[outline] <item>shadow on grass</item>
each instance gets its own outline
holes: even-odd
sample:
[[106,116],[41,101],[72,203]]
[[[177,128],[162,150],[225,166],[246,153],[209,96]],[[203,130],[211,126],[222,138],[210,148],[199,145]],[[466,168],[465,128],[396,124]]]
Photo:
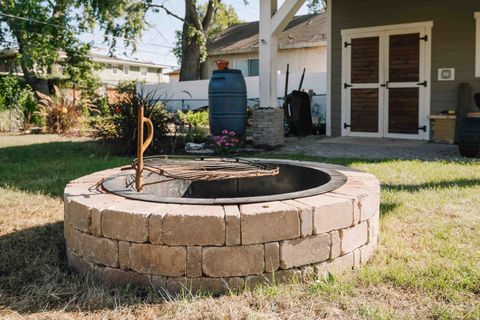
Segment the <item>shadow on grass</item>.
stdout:
[[446,180],[416,184],[382,184],[382,189],[388,191],[393,191],[398,192],[402,191],[411,192],[417,192],[428,189],[433,189],[431,190],[439,189],[460,188],[464,188],[480,186],[480,179],[471,179],[461,178],[463,179]]
[[128,288],[118,289],[112,289],[97,283],[93,280],[71,272],[68,267],[67,263],[63,233],[63,221],[30,228],[0,236],[0,309],[11,310],[24,314],[46,311],[62,310],[69,311],[91,311],[118,308],[119,305],[134,305],[144,303],[160,303],[166,300],[153,290]]
[[109,153],[109,148],[103,147],[92,141],[86,142],[56,142],[41,144],[0,148],[0,187],[12,187],[24,191],[37,193],[37,192],[56,197],[62,197],[64,187],[70,181],[76,178],[96,171],[127,164],[132,159],[113,156]]

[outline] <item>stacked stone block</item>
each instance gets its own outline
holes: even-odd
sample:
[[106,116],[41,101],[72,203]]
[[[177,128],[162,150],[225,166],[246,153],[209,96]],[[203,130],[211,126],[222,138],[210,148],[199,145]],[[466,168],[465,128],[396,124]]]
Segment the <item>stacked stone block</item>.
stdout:
[[191,291],[206,290],[216,294],[270,282],[282,282],[315,274],[320,275],[327,271],[338,272],[356,268],[370,259],[377,244],[379,231],[379,182],[372,175],[337,166],[325,165],[346,175],[348,179],[342,187],[324,194],[290,200],[238,205],[187,205],[152,203],[132,200],[106,193],[95,185],[98,180],[118,172],[120,169],[108,170],[72,181],[65,189],[65,221],[64,230],[70,267],[80,273],[90,275],[112,286],[124,286],[131,284],[143,287],[149,286],[175,293],[183,288]]
[[253,125],[252,136],[254,145],[260,146],[275,147],[280,146],[284,144],[284,111],[280,108],[259,108],[253,110]]

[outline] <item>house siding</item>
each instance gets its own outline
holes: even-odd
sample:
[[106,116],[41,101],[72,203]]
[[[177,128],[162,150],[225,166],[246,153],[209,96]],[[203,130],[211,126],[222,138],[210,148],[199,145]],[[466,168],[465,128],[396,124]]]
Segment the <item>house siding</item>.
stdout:
[[[303,72],[303,68],[306,68],[306,72],[312,73],[315,72],[326,72],[326,49],[325,45],[320,47],[289,49],[283,49],[278,51],[277,68],[283,73],[285,73],[287,63],[290,63],[290,73],[295,74]],[[219,55],[209,56],[206,62],[203,64],[201,72],[201,79],[209,79],[212,73],[212,71],[216,69],[215,61],[222,59],[230,60],[230,67],[233,68],[235,60],[250,59],[258,59],[259,55],[258,52],[251,52],[251,53]]]
[[[332,23],[331,44],[332,48],[331,91],[332,114],[331,112],[332,135],[337,136],[341,134],[342,56],[342,45],[341,30],[346,29],[428,21],[433,21],[432,36],[432,43],[431,98],[430,113],[434,113],[448,109],[456,109],[459,83],[470,83],[474,90],[480,91],[480,79],[475,78],[475,25],[474,12],[480,11],[480,1],[468,0],[423,0],[419,1],[401,0],[331,0]],[[439,68],[455,68],[455,81],[437,81],[437,73]]]

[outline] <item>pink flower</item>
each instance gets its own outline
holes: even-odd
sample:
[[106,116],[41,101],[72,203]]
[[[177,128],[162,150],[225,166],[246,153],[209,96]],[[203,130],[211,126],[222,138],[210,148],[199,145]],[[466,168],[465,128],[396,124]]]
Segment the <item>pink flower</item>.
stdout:
[[229,133],[228,130],[224,130],[223,129],[222,134],[228,134]]
[[239,142],[239,139],[235,138],[232,138],[231,141],[235,143]]
[[230,136],[235,136],[235,132],[232,131],[228,133]]

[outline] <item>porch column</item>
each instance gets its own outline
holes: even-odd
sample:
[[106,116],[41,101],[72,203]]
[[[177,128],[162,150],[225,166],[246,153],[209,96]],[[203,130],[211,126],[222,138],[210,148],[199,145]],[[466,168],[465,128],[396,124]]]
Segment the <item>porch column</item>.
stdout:
[[277,54],[278,48],[277,37],[284,29],[293,16],[300,8],[304,4],[305,0],[286,0],[279,9],[277,0],[260,0],[259,45],[259,64],[260,106],[261,108],[278,107],[277,95]]
[[286,0],[279,9],[277,0],[260,0],[259,45],[259,77],[260,95],[259,108],[253,111],[253,126],[252,135],[254,145],[262,146],[275,147],[284,144],[284,113],[282,109],[278,108],[277,77],[277,57],[278,45],[277,40],[278,36],[305,1],[306,0]]

